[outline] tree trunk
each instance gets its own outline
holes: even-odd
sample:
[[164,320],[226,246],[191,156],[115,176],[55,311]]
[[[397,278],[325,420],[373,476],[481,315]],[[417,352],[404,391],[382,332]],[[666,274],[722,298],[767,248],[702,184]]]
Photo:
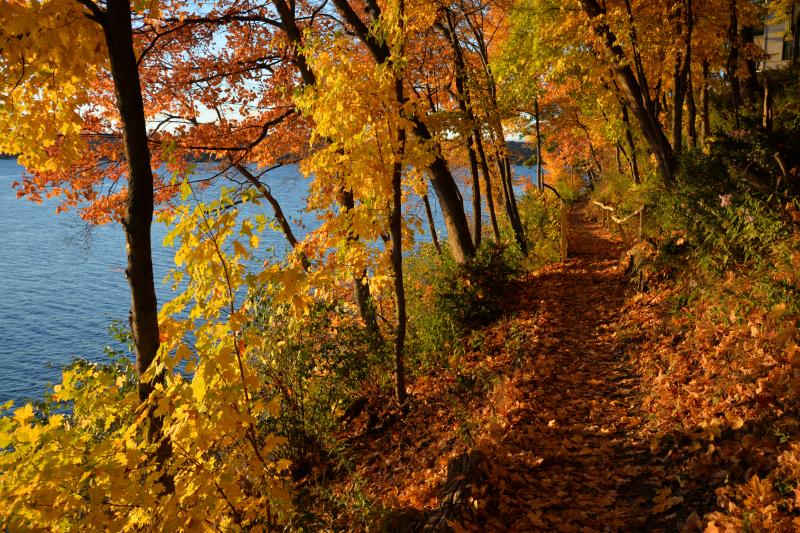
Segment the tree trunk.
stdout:
[[683,111],[683,102],[685,95],[685,88],[681,74],[680,61],[676,61],[675,69],[673,79],[674,84],[673,87],[672,118],[672,145],[676,154],[680,154],[682,150]]
[[[501,174],[505,187],[506,206],[516,241],[523,255],[527,255],[528,250],[523,228],[517,207],[516,198],[513,188],[513,176],[509,156],[505,153],[499,155],[499,163],[501,166]],[[504,146],[506,141],[501,137]]]
[[[292,248],[296,248],[299,243],[291,228],[291,226],[276,198],[272,194],[270,188],[265,184],[245,166],[241,164],[235,164],[234,166],[261,194],[270,204],[273,210],[274,216],[279,225],[284,236]],[[304,254],[300,257],[305,269],[310,265],[308,258]]]
[[[284,0],[272,0],[281,20],[281,28],[294,47],[293,61],[301,76],[304,85],[311,86],[316,85],[316,76],[310,67],[302,50],[302,32],[297,23],[295,10],[296,6],[294,2],[288,3]],[[360,316],[364,322],[366,328],[375,339],[380,340],[381,338],[376,316],[367,279],[366,271],[352,273],[353,285],[353,297]],[[356,207],[352,191],[339,190],[339,202],[346,213]],[[356,240],[356,236],[348,235],[348,241]]]
[[637,120],[650,149],[656,157],[661,175],[666,183],[673,183],[676,166],[675,154],[664,132],[652,106],[646,105],[649,100],[649,96],[643,92],[642,88],[646,83],[646,78],[642,78],[640,83],[608,23],[604,19],[605,11],[596,0],[581,0],[581,6],[592,23],[592,28],[595,34],[601,39],[604,52],[608,61],[614,70],[615,77],[622,94]]
[[692,50],[691,44],[693,29],[693,13],[692,0],[684,0],[684,5],[677,15],[679,17],[683,16],[683,20],[679,20],[676,26],[677,34],[684,33],[685,26],[684,44],[684,51],[676,54],[673,83],[672,124],[672,146],[676,155],[682,153],[683,143],[682,137],[683,131],[683,106],[687,91],[687,82],[690,70]]
[[294,52],[293,61],[298,70],[305,85],[311,86],[316,84],[316,78],[307,61],[305,55],[302,51],[302,32],[297,23],[294,0],[289,3],[285,0],[272,0],[273,5],[275,6],[281,21],[280,27],[286,35],[290,43],[294,44]]
[[[475,248],[472,241],[462,199],[450,169],[438,146],[434,153],[434,158],[429,168],[431,183],[441,206],[447,230],[451,251],[456,262],[462,263],[475,255]],[[375,36],[368,25],[364,23],[347,0],[333,0],[334,5],[359,39],[368,49],[370,53],[378,64],[385,64],[390,61],[391,53],[385,41]],[[426,142],[433,142],[433,137],[428,127],[418,115],[405,117],[413,124],[413,133]],[[376,19],[379,15],[379,6],[370,2],[370,10]]]
[[[153,391],[155,383],[164,383],[164,373],[157,373],[151,381],[142,378],[157,356],[160,344],[157,301],[155,292],[152,261],[151,229],[154,207],[153,177],[139,74],[133,44],[131,11],[128,0],[108,0],[106,12],[102,22],[123,132],[123,140],[128,170],[128,187],[125,215],[122,222],[127,246],[127,265],[126,274],[131,292],[130,326],[136,355],[136,370],[139,377],[138,392],[139,401],[145,403]],[[155,458],[162,466],[171,454],[170,442],[162,435],[163,418],[153,416],[151,408],[148,426],[148,437],[151,442],[159,442]],[[174,490],[173,479],[164,473],[160,480],[168,493]]]
[[[367,280],[367,273],[363,271],[353,273],[354,290],[353,295],[360,316],[364,322],[367,329],[373,337],[380,340],[380,331],[378,327],[375,308],[372,301],[370,289]],[[342,206],[345,212],[350,212],[356,207],[352,190],[340,190],[339,195],[339,202]],[[357,240],[356,236],[348,233],[347,240],[351,242]]]
[[[759,88],[757,76],[756,62],[748,55],[745,60],[747,72],[747,77],[745,80],[745,93],[749,104],[752,108],[757,102],[759,94]],[[741,36],[742,50],[746,49],[748,45],[754,46],[754,36],[755,32],[753,27],[746,26],[741,29],[740,36]]]
[[[500,201],[506,209],[506,212],[508,215],[505,183],[504,172],[496,153],[495,154],[494,150],[487,156],[493,165],[497,168],[500,179],[500,187],[498,188],[501,197]],[[494,142],[493,137],[489,142]]]
[[422,197],[430,230],[433,243],[438,253],[441,254],[441,248],[439,242],[435,225],[435,223],[430,204],[427,193]]
[[489,100],[489,115],[488,120],[490,133],[494,138],[494,144],[498,148],[496,152],[497,164],[501,180],[501,189],[507,214],[518,245],[523,253],[527,255],[527,245],[518,213],[514,194],[509,160],[499,147],[505,144],[505,140],[501,121],[496,114],[498,109],[496,84],[489,61],[487,44],[482,30],[472,23],[468,15],[465,18],[474,36],[483,68]]
[[481,190],[477,159],[473,143],[473,137],[468,133],[465,137],[471,175],[472,181],[472,198],[473,218],[474,240],[474,245],[477,250],[481,243],[482,225]]
[[625,131],[627,143],[630,151],[630,155],[629,160],[631,168],[631,172],[634,183],[639,184],[641,180],[638,167],[638,163],[636,146],[634,140],[627,107],[624,101],[620,101],[622,119],[625,126]]
[[536,127],[536,136],[537,158],[537,187],[540,192],[544,192],[543,169],[543,162],[541,146],[540,117],[538,101],[538,98],[534,98],[534,107]]
[[[431,183],[441,207],[447,231],[451,251],[456,262],[462,264],[475,255],[475,248],[471,238],[469,227],[463,206],[463,202],[457,186],[448,166],[438,149],[435,158],[429,166]],[[427,128],[421,120],[411,120],[415,127],[415,133],[425,140],[431,141],[432,137]]]
[[740,82],[738,76],[738,67],[740,54],[740,50],[738,32],[738,23],[737,0],[730,0],[730,19],[728,33],[729,46],[730,50],[726,66],[727,70],[727,74],[731,85],[736,128],[739,129],[739,109],[742,104]]
[[[158,310],[153,275],[150,232],[154,207],[153,178],[138,69],[133,49],[130,6],[128,0],[109,0],[104,28],[110,63],[123,130],[123,139],[128,169],[128,190],[125,215],[123,222],[128,252],[128,263],[126,274],[131,289],[132,305],[130,317],[137,358],[137,371],[140,376],[147,370],[156,356],[160,344],[157,314]],[[140,381],[139,386],[139,399],[145,401],[153,389],[153,382]]]
[[694,89],[691,68],[689,71],[687,93],[687,109],[688,113],[687,120],[687,134],[691,148],[693,149],[697,147],[697,134],[696,123],[697,111],[694,93]]
[[703,82],[701,92],[702,115],[701,128],[701,140],[704,144],[706,140],[710,135],[710,116],[709,93],[709,60],[704,60],[702,64],[703,74]]
[[[392,176],[392,205],[390,217],[390,231],[392,240],[391,257],[394,278],[396,331],[394,364],[395,390],[396,401],[403,407],[407,399],[404,365],[404,348],[407,320],[403,273],[402,218],[402,186],[403,164],[406,140],[406,127],[402,124],[398,124],[396,136],[397,146]],[[395,73],[395,95],[399,109],[400,119],[405,118],[404,107],[405,99],[401,74]],[[398,21],[401,33],[403,30],[404,0],[400,0]]]
[[[450,43],[453,54],[455,73],[455,86],[458,105],[463,119],[472,126],[475,124],[475,118],[471,108],[470,96],[467,86],[467,72],[462,49],[459,42],[454,21],[449,10],[445,10],[445,18],[447,25],[443,24],[439,26]],[[468,133],[465,137],[465,142],[472,182],[472,195],[474,243],[476,249],[480,246],[482,228],[480,179],[478,173],[478,164],[472,137]]]
[[793,1],[791,5],[791,11],[792,21],[791,28],[792,34],[791,57],[791,61],[792,65],[797,65],[800,61],[800,10],[798,7],[798,2]]
[[501,183],[501,190],[503,197],[506,213],[516,241],[522,252],[527,255],[527,244],[524,237],[524,232],[518,214],[511,173],[510,163],[507,156],[504,152],[505,148],[505,141],[503,137],[502,125],[489,128],[494,146],[494,152],[493,157],[499,172]]
[[496,243],[501,239],[495,211],[490,172],[486,155],[484,150],[482,137],[479,129],[476,127],[473,131],[473,136],[478,155],[481,169],[484,179],[484,185],[487,207],[489,212],[491,224]]
[[599,174],[602,174],[602,165],[600,161],[594,148],[588,128],[581,121],[576,111],[575,114],[575,118],[576,122],[585,134],[592,159],[595,165],[596,169]]
[[769,84],[769,79],[766,72],[764,74],[764,83],[763,88],[764,94],[763,99],[762,122],[762,127],[766,132],[771,133],[773,125],[772,108],[772,95]]

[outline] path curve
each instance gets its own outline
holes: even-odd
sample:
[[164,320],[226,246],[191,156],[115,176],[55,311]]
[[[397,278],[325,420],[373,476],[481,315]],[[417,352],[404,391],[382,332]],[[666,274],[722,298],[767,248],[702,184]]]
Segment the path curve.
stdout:
[[505,331],[505,338],[523,338],[525,343],[518,369],[495,392],[492,414],[497,420],[484,448],[488,481],[482,490],[486,495],[471,523],[482,531],[634,531],[651,528],[653,498],[660,495],[646,483],[654,471],[643,423],[646,417],[641,408],[639,382],[624,353],[624,347],[617,337],[617,327],[628,283],[621,258],[622,246],[599,224],[590,218],[586,204],[580,204],[570,211],[569,260],[542,268],[514,288],[510,309],[514,331]]

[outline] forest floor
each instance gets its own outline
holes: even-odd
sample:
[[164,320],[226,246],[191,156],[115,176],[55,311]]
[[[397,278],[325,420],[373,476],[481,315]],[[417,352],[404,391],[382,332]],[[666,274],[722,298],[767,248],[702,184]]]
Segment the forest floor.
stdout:
[[472,335],[464,365],[417,378],[411,387],[412,403],[410,413],[380,431],[368,430],[365,414],[348,429],[356,470],[335,491],[352,503],[362,494],[385,511],[379,531],[420,531],[420,524],[448,524],[454,531],[664,531],[701,529],[700,517],[712,509],[716,497],[703,471],[687,481],[678,470],[683,467],[656,436],[654,410],[634,356],[645,329],[658,327],[657,305],[632,296],[621,243],[590,217],[586,204],[575,206],[570,214],[569,259],[531,273],[511,287],[504,317]]

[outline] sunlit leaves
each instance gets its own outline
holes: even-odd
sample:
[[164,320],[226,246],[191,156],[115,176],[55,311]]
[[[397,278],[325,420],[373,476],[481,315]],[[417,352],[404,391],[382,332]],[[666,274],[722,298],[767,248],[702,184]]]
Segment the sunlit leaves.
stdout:
[[82,128],[81,109],[91,103],[87,80],[92,79],[104,65],[105,45],[100,27],[86,17],[87,11],[77,2],[69,0],[53,0],[41,2],[3,2],[0,6],[0,19],[2,26],[0,33],[0,88],[0,128],[4,133],[0,141],[0,152],[21,154],[21,162],[31,169],[51,171],[78,158],[85,145],[80,136]]
[[[167,379],[142,406],[129,378],[111,369],[86,363],[65,371],[61,383],[54,387],[53,399],[65,408],[65,413],[40,417],[30,404],[16,410],[13,415],[0,418],[0,446],[7,448],[0,456],[0,526],[16,529],[106,529],[120,531],[133,529],[194,530],[202,523],[223,529],[266,530],[286,512],[289,497],[284,486],[285,462],[277,462],[273,454],[282,441],[258,429],[265,418],[277,415],[276,405],[254,397],[259,384],[251,364],[251,347],[258,344],[258,332],[251,329],[247,313],[248,291],[256,289],[257,277],[247,275],[249,262],[258,246],[257,229],[251,221],[239,221],[227,195],[215,202],[179,208],[169,218],[173,228],[169,236],[177,244],[176,263],[182,272],[181,293],[161,310],[162,350],[143,378],[166,371]],[[162,474],[145,431],[148,410],[163,421],[163,434],[170,440],[172,455],[165,467],[177,487],[174,493],[163,493]]]

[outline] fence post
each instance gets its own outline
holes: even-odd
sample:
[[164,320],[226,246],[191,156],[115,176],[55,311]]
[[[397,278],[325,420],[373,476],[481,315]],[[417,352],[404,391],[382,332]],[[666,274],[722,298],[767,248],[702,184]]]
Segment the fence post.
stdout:
[[627,246],[627,236],[624,228],[624,224],[621,222],[617,222],[615,221],[617,229],[622,239],[623,243]]
[[640,243],[642,241],[643,233],[643,216],[645,208],[643,204],[642,206],[639,213],[639,218],[638,237]]
[[561,229],[560,236],[560,249],[561,261],[566,261],[568,253],[567,233],[568,217],[568,207],[566,203],[562,201],[560,204],[560,225]]

